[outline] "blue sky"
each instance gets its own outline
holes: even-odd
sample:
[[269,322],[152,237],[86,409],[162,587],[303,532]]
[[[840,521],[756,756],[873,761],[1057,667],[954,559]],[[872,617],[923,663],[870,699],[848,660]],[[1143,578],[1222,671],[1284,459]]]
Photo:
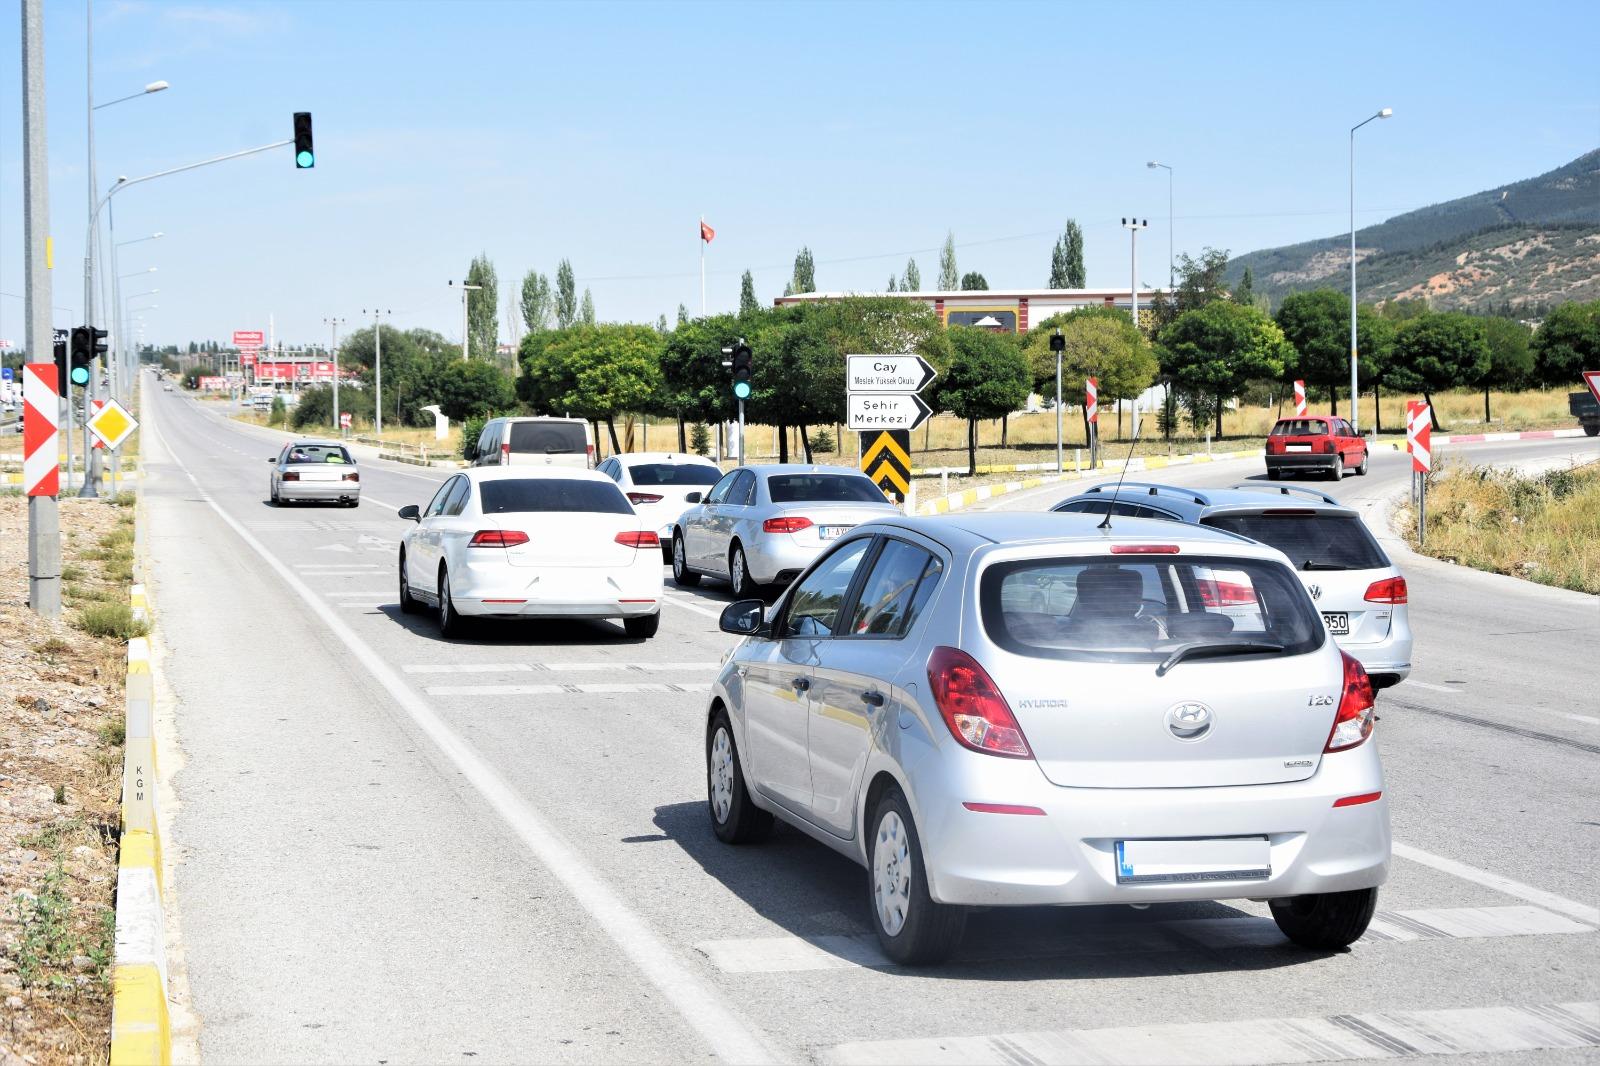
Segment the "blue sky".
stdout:
[[[288,148],[131,188],[116,198],[118,240],[161,230],[165,237],[122,249],[123,274],[154,266],[146,337],[180,342],[268,324],[289,344],[326,339],[326,316],[356,320],[375,307],[459,338],[460,296],[445,287],[478,251],[489,253],[505,286],[568,257],[604,320],[648,321],[700,303],[696,218],[703,212],[718,233],[707,254],[710,309],[735,305],[740,271],[751,267],[762,300],[779,295],[800,245],[814,250],[820,289],[875,290],[914,253],[928,288],[937,276],[937,246],[953,231],[962,270],[980,270],[994,287],[1042,287],[1054,238],[1068,217],[1085,227],[1089,285],[1125,285],[1129,268],[1123,214],[1150,218],[1139,261],[1142,282],[1166,279],[1167,182],[1143,164],[1156,157],[1176,167],[1176,248],[1246,250],[1341,232],[1347,221],[1347,129],[1383,105],[1397,114],[1359,134],[1358,221],[1370,222],[1428,203],[1535,175],[1600,145],[1600,82],[1593,60],[1600,8],[1590,3],[831,4],[547,4],[527,2],[96,0],[95,98],[105,101],[165,78],[173,87],[96,113],[101,184],[290,136],[293,110],[315,113],[317,168],[295,172]],[[83,2],[45,0],[55,305],[62,326],[80,304],[85,204]],[[15,3],[0,24],[0,292],[22,292],[19,31]],[[21,301],[0,296],[0,337],[21,339]]]

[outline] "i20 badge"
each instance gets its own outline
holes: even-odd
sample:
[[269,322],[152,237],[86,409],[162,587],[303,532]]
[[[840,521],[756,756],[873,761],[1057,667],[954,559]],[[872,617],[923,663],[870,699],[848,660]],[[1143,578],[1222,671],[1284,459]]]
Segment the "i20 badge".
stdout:
[[1214,724],[1214,713],[1207,705],[1197,702],[1185,702],[1173,705],[1166,713],[1165,719],[1168,730],[1179,741],[1194,741],[1202,739],[1208,735]]

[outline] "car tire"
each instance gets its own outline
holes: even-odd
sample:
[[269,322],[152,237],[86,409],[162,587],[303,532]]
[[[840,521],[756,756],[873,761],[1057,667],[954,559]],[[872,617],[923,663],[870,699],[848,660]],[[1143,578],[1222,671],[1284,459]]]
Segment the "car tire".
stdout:
[[1283,473],[1281,470],[1269,468],[1267,472],[1268,479],[1275,481],[1283,479]]
[[1292,942],[1308,949],[1327,951],[1344,949],[1364,935],[1375,912],[1378,891],[1376,887],[1367,889],[1275,899],[1269,901],[1272,917],[1282,933]]
[[898,787],[891,786],[881,795],[872,818],[867,857],[869,900],[874,928],[883,951],[896,963],[912,966],[937,964],[949,958],[961,942],[967,915],[965,908],[938,903],[931,899],[918,835],[906,800]]
[[724,844],[739,845],[760,841],[770,834],[774,823],[773,814],[755,806],[749,794],[730,720],[725,709],[719,707],[711,719],[706,741],[708,811],[714,833]]
[[1337,456],[1330,472],[1330,479],[1336,482],[1341,481],[1344,475],[1344,461],[1342,455]]
[[674,583],[681,587],[689,588],[699,585],[701,579],[701,575],[689,569],[686,560],[684,545],[684,537],[681,529],[674,532],[672,566]]
[[282,505],[282,501],[275,486],[269,486],[269,496],[271,505],[277,507]]
[[440,634],[446,638],[458,638],[464,634],[466,623],[464,618],[455,610],[450,592],[448,569],[441,567],[438,587],[439,619]]
[[403,551],[399,556],[398,573],[398,605],[402,614],[417,614],[421,608],[421,603],[411,595],[409,583],[407,579],[405,555]]
[[1366,476],[1369,468],[1369,453],[1364,450],[1362,456],[1361,462],[1355,472],[1357,476]]
[[1593,437],[1600,435],[1600,424],[1584,424],[1583,428],[1586,436]]
[[760,593],[759,585],[749,575],[747,558],[741,544],[735,543],[729,555],[729,579],[732,596],[736,600],[759,597]]
[[623,618],[623,626],[628,637],[648,639],[655,636],[659,629],[660,621],[660,611],[649,615]]
[[352,499],[346,503],[346,506],[350,508],[358,508],[360,503],[359,499]]

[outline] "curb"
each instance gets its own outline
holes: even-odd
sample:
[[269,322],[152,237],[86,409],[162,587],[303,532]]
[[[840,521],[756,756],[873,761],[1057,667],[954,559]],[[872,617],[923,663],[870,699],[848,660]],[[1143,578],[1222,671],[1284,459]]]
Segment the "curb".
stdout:
[[1098,469],[1078,470],[969,489],[924,502],[914,509],[917,515],[936,515],[966,509],[982,501],[1052,483],[1138,471],[1259,457],[1264,453],[1259,449],[1229,452],[1199,453],[1173,457],[1139,457],[1124,462],[1108,461]]

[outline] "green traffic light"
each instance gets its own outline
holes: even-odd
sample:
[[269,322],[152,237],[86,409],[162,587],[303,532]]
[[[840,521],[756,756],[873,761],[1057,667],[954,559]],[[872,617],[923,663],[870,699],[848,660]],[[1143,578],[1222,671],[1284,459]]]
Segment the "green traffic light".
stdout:
[[84,386],[88,383],[90,376],[88,368],[80,366],[71,369],[70,376],[72,383],[80,386]]
[[296,162],[298,168],[306,169],[314,167],[314,156],[312,152],[308,151],[301,151],[297,153]]
[[748,399],[752,391],[750,383],[741,381],[734,384],[733,389],[734,396],[738,399]]

